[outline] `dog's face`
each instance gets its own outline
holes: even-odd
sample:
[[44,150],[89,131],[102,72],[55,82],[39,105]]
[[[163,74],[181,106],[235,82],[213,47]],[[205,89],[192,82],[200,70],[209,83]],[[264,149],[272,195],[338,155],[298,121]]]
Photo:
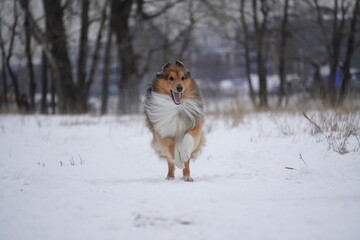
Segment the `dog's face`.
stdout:
[[157,79],[155,85],[155,90],[163,94],[169,94],[175,104],[178,105],[182,103],[184,97],[189,97],[190,92],[193,87],[193,81],[190,76],[190,74],[185,68],[183,63],[176,61],[176,64],[173,66],[170,65],[170,63],[166,64],[162,67],[162,71],[157,74]]

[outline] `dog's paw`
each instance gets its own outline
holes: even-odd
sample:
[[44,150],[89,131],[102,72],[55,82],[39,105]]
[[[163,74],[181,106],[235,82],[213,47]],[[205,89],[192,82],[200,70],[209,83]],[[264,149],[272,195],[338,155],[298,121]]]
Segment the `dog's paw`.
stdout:
[[175,177],[171,176],[168,176],[164,179],[169,180],[175,180]]
[[183,176],[182,179],[187,182],[192,182],[195,180],[189,176]]
[[193,150],[194,146],[194,142],[193,138],[190,134],[186,134],[184,137],[179,149],[178,149],[180,157],[180,161],[183,163],[188,162],[186,161],[190,160],[191,154]]

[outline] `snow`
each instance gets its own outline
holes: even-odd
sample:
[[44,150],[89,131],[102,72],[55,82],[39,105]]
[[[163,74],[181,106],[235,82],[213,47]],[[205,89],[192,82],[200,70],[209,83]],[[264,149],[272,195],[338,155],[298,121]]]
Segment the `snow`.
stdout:
[[177,170],[175,180],[165,180],[167,166],[165,162],[158,160],[150,146],[151,135],[145,126],[143,116],[109,117],[81,116],[24,116],[14,115],[0,116],[0,239],[212,239],[358,239],[360,234],[360,157],[356,136],[350,138],[346,146],[351,151],[342,155],[332,150],[322,134],[311,135],[312,125],[300,114],[283,114],[260,113],[245,115],[237,125],[232,119],[206,117],[207,143],[198,159],[191,164],[192,177],[196,180],[192,183],[181,181],[181,171]]

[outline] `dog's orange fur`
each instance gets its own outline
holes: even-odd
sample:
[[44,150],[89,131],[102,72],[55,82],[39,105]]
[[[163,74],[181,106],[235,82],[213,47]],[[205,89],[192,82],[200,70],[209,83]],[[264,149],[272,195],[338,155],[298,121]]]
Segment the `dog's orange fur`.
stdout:
[[[185,69],[177,66],[171,66],[166,69],[166,77],[162,78],[156,79],[154,83],[154,90],[160,93],[165,94],[170,94],[170,90],[176,91],[176,86],[181,84],[183,88],[182,99],[191,98],[196,98],[196,96],[193,96],[191,90],[195,87],[195,83],[196,84],[192,78],[188,76]],[[151,124],[148,124],[150,129],[153,134],[153,145],[159,145],[164,149],[167,154],[161,155],[159,156],[167,161],[168,165],[168,170],[167,179],[174,179],[175,165],[173,161],[174,157],[175,145],[175,140],[172,138],[162,138],[158,132],[154,128]],[[187,132],[193,137],[194,141],[195,150],[191,153],[191,159],[194,159],[199,151],[204,142],[203,132],[202,131],[203,120],[201,117],[198,121],[196,126],[192,129]],[[186,181],[194,181],[190,176],[190,159],[185,164],[183,171],[183,179]],[[169,81],[170,78],[173,78],[173,80]],[[168,159],[170,155],[172,159]]]

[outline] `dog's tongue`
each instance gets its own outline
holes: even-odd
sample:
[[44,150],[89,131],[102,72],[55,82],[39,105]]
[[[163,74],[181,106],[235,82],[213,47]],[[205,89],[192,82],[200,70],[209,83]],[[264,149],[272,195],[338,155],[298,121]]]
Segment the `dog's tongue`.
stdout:
[[172,93],[173,100],[176,105],[179,105],[181,102],[181,93],[173,92]]

